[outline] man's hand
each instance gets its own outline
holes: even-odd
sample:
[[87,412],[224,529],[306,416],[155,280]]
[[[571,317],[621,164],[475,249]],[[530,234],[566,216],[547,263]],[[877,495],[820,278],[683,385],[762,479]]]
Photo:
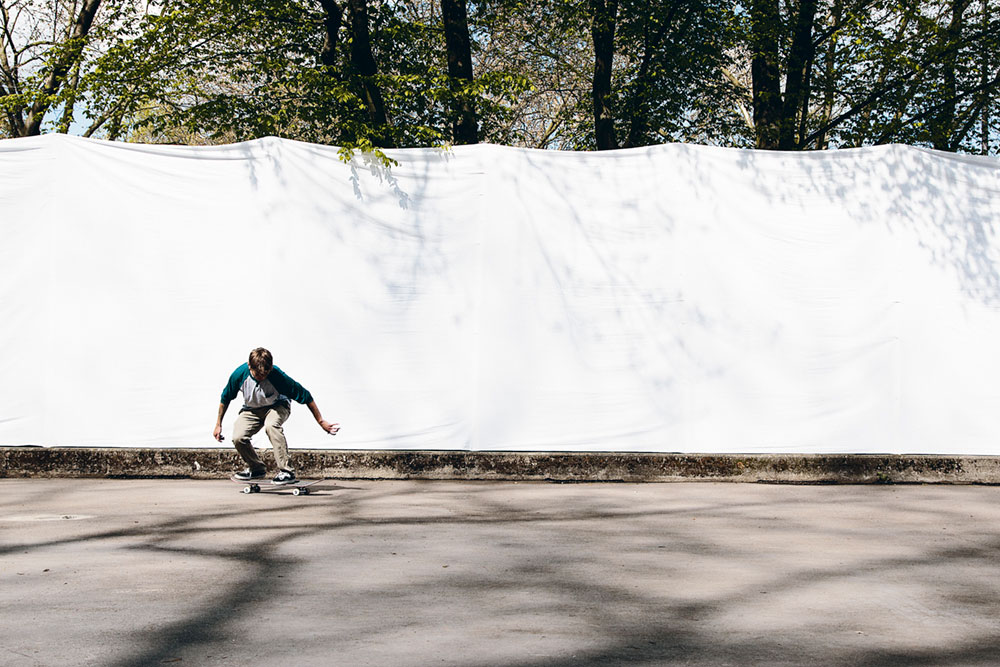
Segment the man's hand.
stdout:
[[217,421],[213,435],[217,441],[221,442],[225,439],[222,435],[222,427],[223,419],[228,407],[228,403],[220,403],[219,405]]
[[339,424],[332,424],[324,420],[317,405],[316,405],[315,401],[310,401],[307,405],[316,421],[323,429],[323,430],[332,435],[336,435],[339,430]]

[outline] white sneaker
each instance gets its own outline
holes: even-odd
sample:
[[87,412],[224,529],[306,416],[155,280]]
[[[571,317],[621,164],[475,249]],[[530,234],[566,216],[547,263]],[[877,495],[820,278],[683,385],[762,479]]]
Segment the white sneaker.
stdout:
[[297,479],[294,472],[285,470],[281,470],[272,481],[273,484],[278,485],[283,485],[293,483],[297,481]]

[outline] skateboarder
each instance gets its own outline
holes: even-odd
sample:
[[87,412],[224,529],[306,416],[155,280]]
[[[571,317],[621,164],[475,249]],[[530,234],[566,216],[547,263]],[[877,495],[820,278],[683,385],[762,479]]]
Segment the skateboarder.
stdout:
[[222,394],[214,434],[215,440],[222,441],[222,421],[229,404],[242,391],[244,403],[234,426],[233,443],[239,454],[248,465],[247,469],[234,475],[235,479],[248,481],[265,477],[266,465],[259,457],[251,442],[252,436],[264,428],[271,443],[279,472],[273,480],[274,484],[290,484],[296,480],[282,426],[290,414],[290,400],[307,405],[320,427],[333,436],[339,431],[339,424],[332,424],[324,420],[310,392],[275,366],[270,351],[259,347],[250,353],[248,363],[241,365],[232,373]]

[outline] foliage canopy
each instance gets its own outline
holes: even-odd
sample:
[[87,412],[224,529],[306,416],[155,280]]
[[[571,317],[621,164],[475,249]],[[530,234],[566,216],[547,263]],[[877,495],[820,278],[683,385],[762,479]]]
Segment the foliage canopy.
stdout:
[[0,0],[0,137],[55,131],[138,141],[188,143],[229,142],[271,135],[365,150],[478,141],[545,148],[592,150],[676,141],[793,150],[902,142],[952,151],[997,152],[997,92],[1000,85],[1000,6],[987,0],[427,0]]

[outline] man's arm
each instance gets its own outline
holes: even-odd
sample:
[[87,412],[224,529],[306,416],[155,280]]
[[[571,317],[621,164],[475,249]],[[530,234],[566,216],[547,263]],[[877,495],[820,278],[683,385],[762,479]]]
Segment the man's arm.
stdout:
[[309,401],[306,406],[309,408],[318,424],[327,432],[332,435],[336,435],[339,430],[339,424],[332,424],[324,420],[317,405],[316,405],[315,401]]
[[274,366],[267,378],[280,393],[292,400],[301,404],[307,405],[314,400],[310,392],[276,366]]
[[239,393],[243,383],[250,375],[249,366],[245,363],[235,369],[229,378],[220,398],[220,402],[216,427],[214,430],[214,438],[220,442],[224,440],[221,433],[223,418],[231,401],[235,399]]
[[214,438],[221,443],[225,439],[222,435],[222,423],[224,415],[226,412],[228,407],[228,403],[222,403],[220,402],[217,421],[214,431]]

